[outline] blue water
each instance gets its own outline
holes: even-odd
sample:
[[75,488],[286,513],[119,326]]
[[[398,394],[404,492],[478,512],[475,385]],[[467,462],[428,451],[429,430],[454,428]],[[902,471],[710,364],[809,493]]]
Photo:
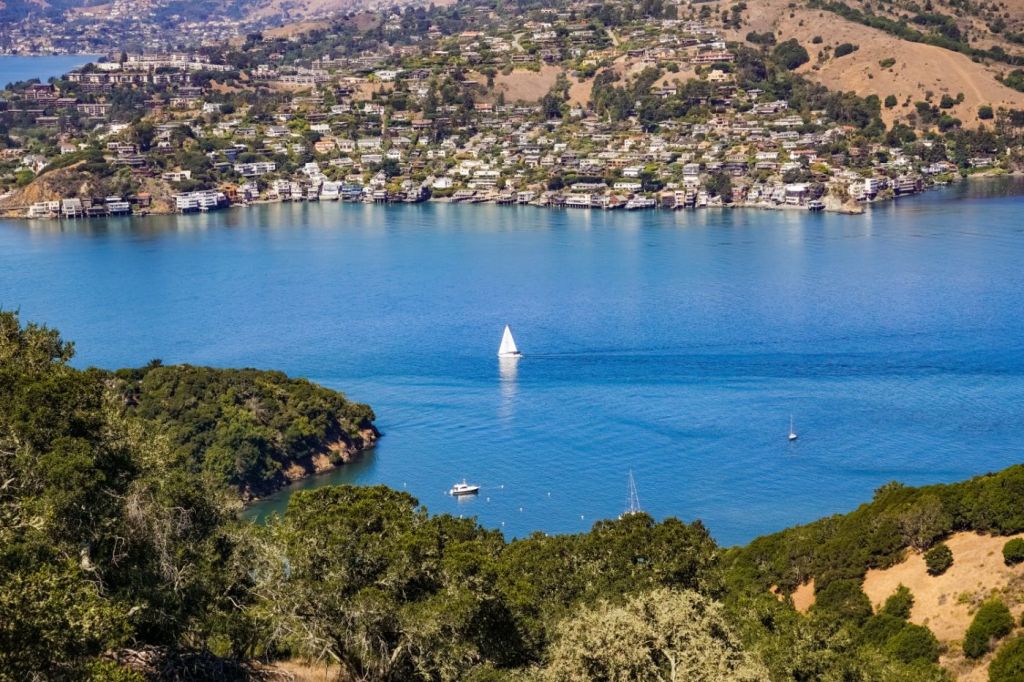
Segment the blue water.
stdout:
[[[349,481],[405,487],[433,511],[472,515],[510,535],[581,530],[624,509],[628,471],[634,471],[643,508],[657,517],[701,518],[725,545],[854,507],[890,479],[915,484],[958,480],[1024,460],[1024,250],[1024,187],[1018,181],[974,182],[851,216],[746,211],[658,212],[572,212],[489,206],[273,205],[200,216],[57,223],[0,222],[0,306],[57,327],[77,344],[79,366],[121,367],[161,357],[165,362],[279,368],[338,389],[375,407],[384,437],[373,455],[304,485]],[[505,322],[511,323],[524,358],[503,369],[494,354]],[[485,486],[480,497],[458,502],[443,492],[462,477]],[[801,439],[786,442],[791,413]]]
[[97,59],[98,55],[59,55],[25,56],[0,55],[0,89],[11,83],[37,78],[44,83],[51,77],[62,76],[73,68]]

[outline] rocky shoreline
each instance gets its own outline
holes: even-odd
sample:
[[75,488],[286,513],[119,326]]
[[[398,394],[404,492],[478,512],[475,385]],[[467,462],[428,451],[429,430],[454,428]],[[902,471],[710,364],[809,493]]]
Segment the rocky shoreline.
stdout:
[[350,463],[375,447],[382,434],[371,422],[363,425],[355,437],[344,437],[328,444],[325,450],[310,456],[294,460],[273,479],[269,482],[267,487],[257,491],[247,487],[239,492],[244,506],[255,503],[286,488],[290,485],[301,480],[333,471],[346,464]]

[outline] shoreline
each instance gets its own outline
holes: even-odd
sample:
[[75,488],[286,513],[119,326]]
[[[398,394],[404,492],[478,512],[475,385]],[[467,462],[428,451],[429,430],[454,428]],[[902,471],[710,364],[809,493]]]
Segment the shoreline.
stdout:
[[342,440],[328,445],[327,450],[308,457],[291,461],[289,465],[272,484],[273,488],[258,495],[248,488],[241,488],[239,497],[243,511],[284,491],[301,481],[327,474],[353,462],[375,448],[383,434],[372,424],[361,429],[358,435],[349,442]]
[[368,204],[393,205],[429,203],[459,205],[464,204],[476,205],[480,204],[576,211],[621,211],[625,212],[668,211],[696,211],[706,209],[739,209],[773,211],[791,211],[809,213],[831,213],[839,215],[863,215],[869,207],[919,195],[961,182],[1002,178],[1024,178],[1024,171],[982,171],[955,178],[947,182],[926,185],[919,191],[858,201],[850,200],[843,202],[830,195],[825,195],[820,206],[757,201],[719,202],[702,206],[664,206],[659,204],[630,208],[623,204],[611,206],[574,206],[538,202],[501,201],[497,196],[472,197],[465,200],[454,200],[450,197],[431,197],[418,201],[377,201],[370,199],[351,201],[340,199],[262,199],[232,203],[213,209],[200,211],[148,210],[127,213],[69,217],[54,215],[43,217],[30,217],[23,214],[26,208],[22,206],[0,212],[0,219],[15,221],[39,222],[91,220],[97,218],[142,218],[160,216],[191,215],[264,205],[320,203],[363,205]]

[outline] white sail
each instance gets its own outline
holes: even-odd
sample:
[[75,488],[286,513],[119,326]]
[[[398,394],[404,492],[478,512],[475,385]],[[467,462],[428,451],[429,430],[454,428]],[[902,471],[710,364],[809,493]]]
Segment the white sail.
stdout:
[[510,329],[506,324],[498,353],[499,356],[518,356],[520,353],[517,348]]

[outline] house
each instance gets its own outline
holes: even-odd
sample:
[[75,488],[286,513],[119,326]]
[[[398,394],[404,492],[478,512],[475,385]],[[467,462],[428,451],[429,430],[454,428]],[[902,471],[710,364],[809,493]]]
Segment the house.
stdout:
[[57,217],[61,212],[61,201],[45,201],[32,204],[28,209],[27,218],[38,218]]
[[276,171],[276,162],[261,161],[263,162],[239,163],[234,165],[234,171],[245,177],[255,177]]
[[66,218],[76,218],[84,216],[84,208],[81,199],[75,198],[61,200],[61,215]]
[[176,195],[174,196],[176,209],[180,212],[189,212],[198,210],[203,212],[222,207],[227,204],[227,198],[223,192],[212,190],[203,190]]

